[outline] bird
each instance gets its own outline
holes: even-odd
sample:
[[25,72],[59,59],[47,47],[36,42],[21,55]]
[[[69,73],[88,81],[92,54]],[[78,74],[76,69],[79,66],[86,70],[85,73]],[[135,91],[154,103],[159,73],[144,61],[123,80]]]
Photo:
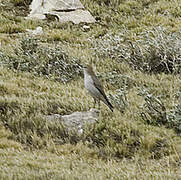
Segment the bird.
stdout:
[[109,101],[104,91],[103,87],[101,83],[95,74],[91,66],[89,65],[85,65],[83,66],[84,76],[84,85],[85,87],[93,98],[95,103],[96,103],[97,100],[100,106],[100,100],[104,102],[109,108],[113,113],[114,106],[113,108],[112,104]]

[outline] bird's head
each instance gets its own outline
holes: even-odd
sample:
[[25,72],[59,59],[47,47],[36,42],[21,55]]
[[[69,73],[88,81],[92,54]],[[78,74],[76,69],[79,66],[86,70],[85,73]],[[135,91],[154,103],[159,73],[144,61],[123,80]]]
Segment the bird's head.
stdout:
[[92,65],[86,64],[84,65],[83,66],[84,73],[90,74],[90,75],[94,74],[93,70],[91,66]]

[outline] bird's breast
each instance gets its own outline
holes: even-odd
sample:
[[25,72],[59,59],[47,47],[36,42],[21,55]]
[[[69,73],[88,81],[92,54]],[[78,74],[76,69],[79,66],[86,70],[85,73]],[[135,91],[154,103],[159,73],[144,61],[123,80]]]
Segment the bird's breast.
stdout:
[[93,84],[93,80],[91,76],[86,74],[84,78],[84,82],[85,88],[89,90]]

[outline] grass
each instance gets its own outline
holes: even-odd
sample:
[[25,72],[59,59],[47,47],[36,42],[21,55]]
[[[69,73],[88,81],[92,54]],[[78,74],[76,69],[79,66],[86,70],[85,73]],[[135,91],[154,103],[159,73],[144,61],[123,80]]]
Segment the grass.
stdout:
[[[0,0],[0,31],[0,135],[0,179],[156,179],[180,179],[180,163],[181,146],[180,131],[180,100],[181,96],[180,61],[180,27],[179,0],[172,2],[164,0],[151,1],[147,0],[139,1],[118,1],[82,0],[84,5],[97,20],[97,23],[89,25],[90,29],[86,31],[82,28],[83,24],[75,25],[71,23],[61,24],[57,22],[25,20],[24,17],[28,12],[29,1],[13,0],[6,1]],[[99,120],[96,124],[87,126],[82,136],[75,133],[67,133],[59,122],[48,122],[44,116],[54,114],[70,114],[76,111],[86,111],[93,107],[93,101],[84,88],[81,64],[90,62],[103,83],[108,97],[115,108],[113,113],[102,103]],[[25,29],[36,29],[37,26],[41,26],[44,33],[35,37],[29,36]]]

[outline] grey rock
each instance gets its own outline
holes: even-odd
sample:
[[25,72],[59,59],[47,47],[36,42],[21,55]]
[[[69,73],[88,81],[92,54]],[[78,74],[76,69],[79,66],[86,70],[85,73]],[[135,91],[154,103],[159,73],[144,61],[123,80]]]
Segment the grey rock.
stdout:
[[55,114],[46,116],[46,121],[47,119],[48,123],[55,123],[57,124],[61,122],[61,123],[65,129],[66,128],[69,131],[73,131],[79,133],[77,134],[82,134],[85,126],[87,124],[92,124],[97,122],[98,120],[99,115],[99,111],[96,109],[90,109],[90,111],[84,112],[75,112],[69,115],[63,115],[63,116],[59,114]]
[[95,22],[95,20],[87,10],[78,9],[73,11],[67,12],[60,12],[54,11],[56,12],[51,12],[51,16],[52,15],[56,16],[59,20],[60,23],[71,22],[75,23],[73,24],[78,24],[82,22],[91,23]]
[[44,32],[43,31],[42,27],[38,26],[35,30],[27,29],[26,30],[29,34],[34,35],[40,35]]
[[72,22],[76,24],[79,24],[80,22],[93,23],[95,22],[95,19],[88,11],[84,10],[84,7],[79,0],[33,0],[30,6],[30,13],[27,18],[30,19],[34,18],[37,19],[45,19],[50,16],[56,16],[60,23],[68,22]]

